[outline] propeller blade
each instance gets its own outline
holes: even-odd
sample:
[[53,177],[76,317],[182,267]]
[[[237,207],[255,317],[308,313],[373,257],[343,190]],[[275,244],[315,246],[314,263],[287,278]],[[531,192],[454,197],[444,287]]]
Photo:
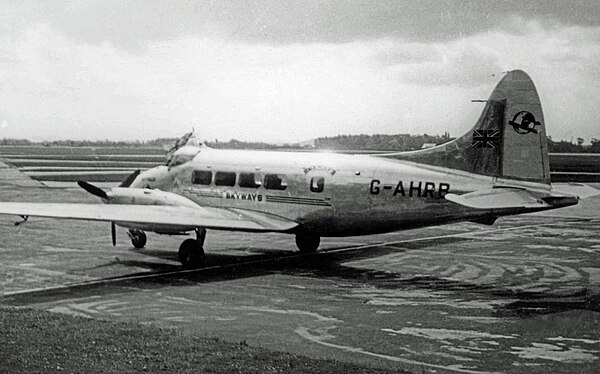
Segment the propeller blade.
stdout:
[[138,169],[131,174],[124,180],[123,180],[119,186],[120,187],[128,187],[132,184],[136,177],[140,174],[140,170]]
[[111,222],[111,232],[112,242],[113,246],[116,246],[116,227],[115,222]]
[[108,199],[108,196],[105,191],[100,188],[89,183],[84,181],[78,181],[77,184],[82,188],[88,192],[103,199]]

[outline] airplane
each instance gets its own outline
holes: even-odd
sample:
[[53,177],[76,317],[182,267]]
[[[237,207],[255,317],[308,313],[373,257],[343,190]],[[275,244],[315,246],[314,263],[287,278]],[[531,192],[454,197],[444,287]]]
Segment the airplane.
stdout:
[[553,187],[550,181],[547,141],[542,109],[537,91],[530,77],[520,69],[506,73],[493,91],[473,128],[463,136],[441,145],[417,151],[357,155],[329,153],[220,150],[207,147],[188,134],[172,149],[168,163],[142,172],[136,171],[118,186],[107,191],[84,181],[78,181],[80,186],[107,204],[89,204],[0,202],[0,214],[19,215],[25,220],[32,216],[104,221],[111,222],[112,242],[116,243],[115,225],[126,227],[134,247],[143,248],[147,241],[146,232],[171,235],[185,235],[194,231],[197,237],[184,240],[180,245],[178,254],[183,267],[190,268],[201,266],[205,258],[204,243],[207,229],[253,232],[275,232],[295,235],[296,247],[303,253],[313,253],[318,249],[321,237],[339,237],[391,232],[412,228],[468,221],[491,225],[500,217],[572,206],[582,198],[600,193],[589,186],[577,185],[566,191]]

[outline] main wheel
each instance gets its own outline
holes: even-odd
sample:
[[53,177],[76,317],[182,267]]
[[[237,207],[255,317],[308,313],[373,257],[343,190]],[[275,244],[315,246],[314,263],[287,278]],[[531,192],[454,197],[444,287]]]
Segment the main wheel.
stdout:
[[296,236],[296,244],[301,253],[314,253],[318,249],[320,242],[320,238],[318,235],[306,233],[297,233]]
[[203,264],[204,260],[204,251],[202,247],[197,240],[193,239],[188,239],[183,241],[179,248],[179,257],[180,261],[185,268],[194,268],[199,266]]
[[134,247],[140,249],[144,247],[147,242],[147,237],[144,231],[135,229],[130,229],[128,233],[132,243]]

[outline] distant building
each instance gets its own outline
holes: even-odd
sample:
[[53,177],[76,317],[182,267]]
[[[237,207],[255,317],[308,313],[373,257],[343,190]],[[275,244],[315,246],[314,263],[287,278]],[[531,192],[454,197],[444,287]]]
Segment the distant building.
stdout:
[[434,143],[424,143],[421,148],[422,149],[431,148],[436,146],[438,144]]

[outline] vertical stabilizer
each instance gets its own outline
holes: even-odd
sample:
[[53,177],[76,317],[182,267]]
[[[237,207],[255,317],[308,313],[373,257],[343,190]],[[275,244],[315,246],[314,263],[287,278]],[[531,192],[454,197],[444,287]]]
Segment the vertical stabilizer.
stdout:
[[503,137],[502,177],[507,178],[525,180],[550,184],[550,176],[546,133],[542,108],[537,91],[530,77],[523,71],[517,70],[509,72],[499,84],[491,95],[490,100],[505,100],[505,113]]
[[489,176],[550,184],[550,177],[546,134],[542,110],[538,94],[530,77],[520,69],[507,73],[498,84],[487,101],[482,113],[475,125],[468,133],[452,141],[436,147],[417,151],[388,154],[381,156],[413,161],[418,163],[446,167]]

